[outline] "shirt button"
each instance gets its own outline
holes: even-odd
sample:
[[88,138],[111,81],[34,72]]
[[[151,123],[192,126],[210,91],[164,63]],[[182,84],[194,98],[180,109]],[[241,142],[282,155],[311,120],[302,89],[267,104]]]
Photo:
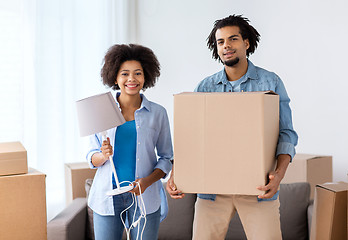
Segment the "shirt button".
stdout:
[[140,145],[140,142],[137,143]]

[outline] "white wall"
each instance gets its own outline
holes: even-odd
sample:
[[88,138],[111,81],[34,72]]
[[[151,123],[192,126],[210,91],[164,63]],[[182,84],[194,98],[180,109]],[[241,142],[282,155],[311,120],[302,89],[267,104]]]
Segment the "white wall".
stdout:
[[343,0],[320,1],[312,0],[305,1],[297,0],[290,1],[268,0],[264,1],[252,0],[247,1],[241,0],[189,0],[139,0],[137,4],[137,38],[137,42],[153,49],[158,57],[162,67],[161,76],[155,88],[147,91],[147,96],[152,100],[161,104],[167,108],[171,123],[173,115],[173,94],[185,91],[192,91],[199,81],[221,69],[223,66],[211,59],[211,54],[206,46],[206,39],[216,19],[220,19],[231,14],[242,14],[250,19],[251,23],[261,34],[260,44],[255,54],[249,57],[255,64],[277,73],[285,83],[289,95],[292,100],[293,120],[295,129],[300,137],[296,152],[333,155],[334,181],[347,181],[348,165],[348,154],[345,150],[348,142],[348,111],[346,93],[348,86],[346,70],[348,50],[345,43],[348,38],[348,16],[345,12],[348,8],[348,3]]

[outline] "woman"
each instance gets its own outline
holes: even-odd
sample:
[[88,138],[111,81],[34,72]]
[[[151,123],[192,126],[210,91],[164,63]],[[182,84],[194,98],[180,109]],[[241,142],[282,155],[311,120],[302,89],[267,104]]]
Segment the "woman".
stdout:
[[[126,121],[122,126],[108,130],[107,136],[111,137],[102,142],[100,133],[90,137],[90,150],[87,156],[90,166],[98,169],[93,181],[87,205],[93,210],[95,239],[121,239],[124,227],[120,217],[121,212],[132,204],[132,193],[139,195],[141,190],[146,210],[146,221],[145,228],[143,228],[145,220],[142,218],[140,222],[131,232],[132,239],[136,239],[138,228],[140,233],[144,230],[142,237],[150,240],[157,239],[159,224],[165,217],[167,213],[167,200],[160,179],[165,177],[171,171],[173,154],[169,123],[166,111],[163,107],[148,100],[140,91],[154,86],[160,74],[160,65],[154,53],[148,48],[130,43],[129,45],[113,45],[106,54],[101,72],[103,84],[115,90],[120,90],[116,95],[116,101]],[[113,159],[118,177],[119,182],[126,181],[133,182],[134,189],[129,192],[111,197],[105,194],[117,186],[112,175],[112,165],[108,160],[111,155]],[[122,215],[123,221],[127,219],[128,223],[132,224],[135,207],[134,205]],[[135,220],[139,218],[139,209],[137,209]]]

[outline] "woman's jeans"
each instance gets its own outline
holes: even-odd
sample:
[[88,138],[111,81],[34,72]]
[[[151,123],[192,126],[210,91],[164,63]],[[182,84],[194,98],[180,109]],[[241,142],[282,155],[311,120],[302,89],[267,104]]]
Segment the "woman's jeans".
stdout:
[[[120,213],[131,205],[133,201],[131,193],[128,192],[123,194],[113,196],[113,199],[115,214],[114,216],[102,216],[94,212],[93,215],[94,228],[95,240],[121,240],[123,235],[124,227],[120,217]],[[146,216],[146,223],[142,238],[144,240],[153,240],[158,238],[158,233],[160,221],[160,208],[155,212]],[[139,234],[138,239],[140,240],[145,220],[142,218],[140,222],[136,227],[131,230],[131,240],[137,240],[138,227],[139,229]],[[128,220],[129,225],[133,223],[133,217],[135,209],[135,203],[133,206],[121,215],[125,223]],[[139,204],[134,221],[138,219],[140,215]]]

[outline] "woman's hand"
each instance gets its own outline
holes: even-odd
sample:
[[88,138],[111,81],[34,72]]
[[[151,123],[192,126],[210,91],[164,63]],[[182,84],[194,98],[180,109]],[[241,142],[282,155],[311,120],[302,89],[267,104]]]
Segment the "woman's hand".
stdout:
[[108,137],[107,140],[104,140],[100,149],[103,152],[98,152],[93,154],[91,158],[91,159],[93,166],[98,167],[102,166],[109,158],[113,153],[113,149],[111,145],[110,144],[110,140]]
[[139,185],[140,183],[141,193],[141,194],[150,186],[155,182],[156,182],[165,176],[165,173],[160,169],[156,168],[151,174],[146,177],[137,179],[133,183],[134,189],[128,192],[135,193],[136,195],[140,195],[140,191],[138,183]]
[[109,137],[106,138],[108,139],[103,141],[101,149],[104,161],[106,161],[110,158],[109,157],[113,155],[113,149],[110,143],[110,141]]
[[[148,178],[149,177],[146,177],[144,178],[137,179],[131,184],[135,187],[133,189],[128,192],[135,193],[136,195],[140,195],[140,190],[141,188],[141,194],[152,184]],[[139,187],[140,184],[140,188]]]

